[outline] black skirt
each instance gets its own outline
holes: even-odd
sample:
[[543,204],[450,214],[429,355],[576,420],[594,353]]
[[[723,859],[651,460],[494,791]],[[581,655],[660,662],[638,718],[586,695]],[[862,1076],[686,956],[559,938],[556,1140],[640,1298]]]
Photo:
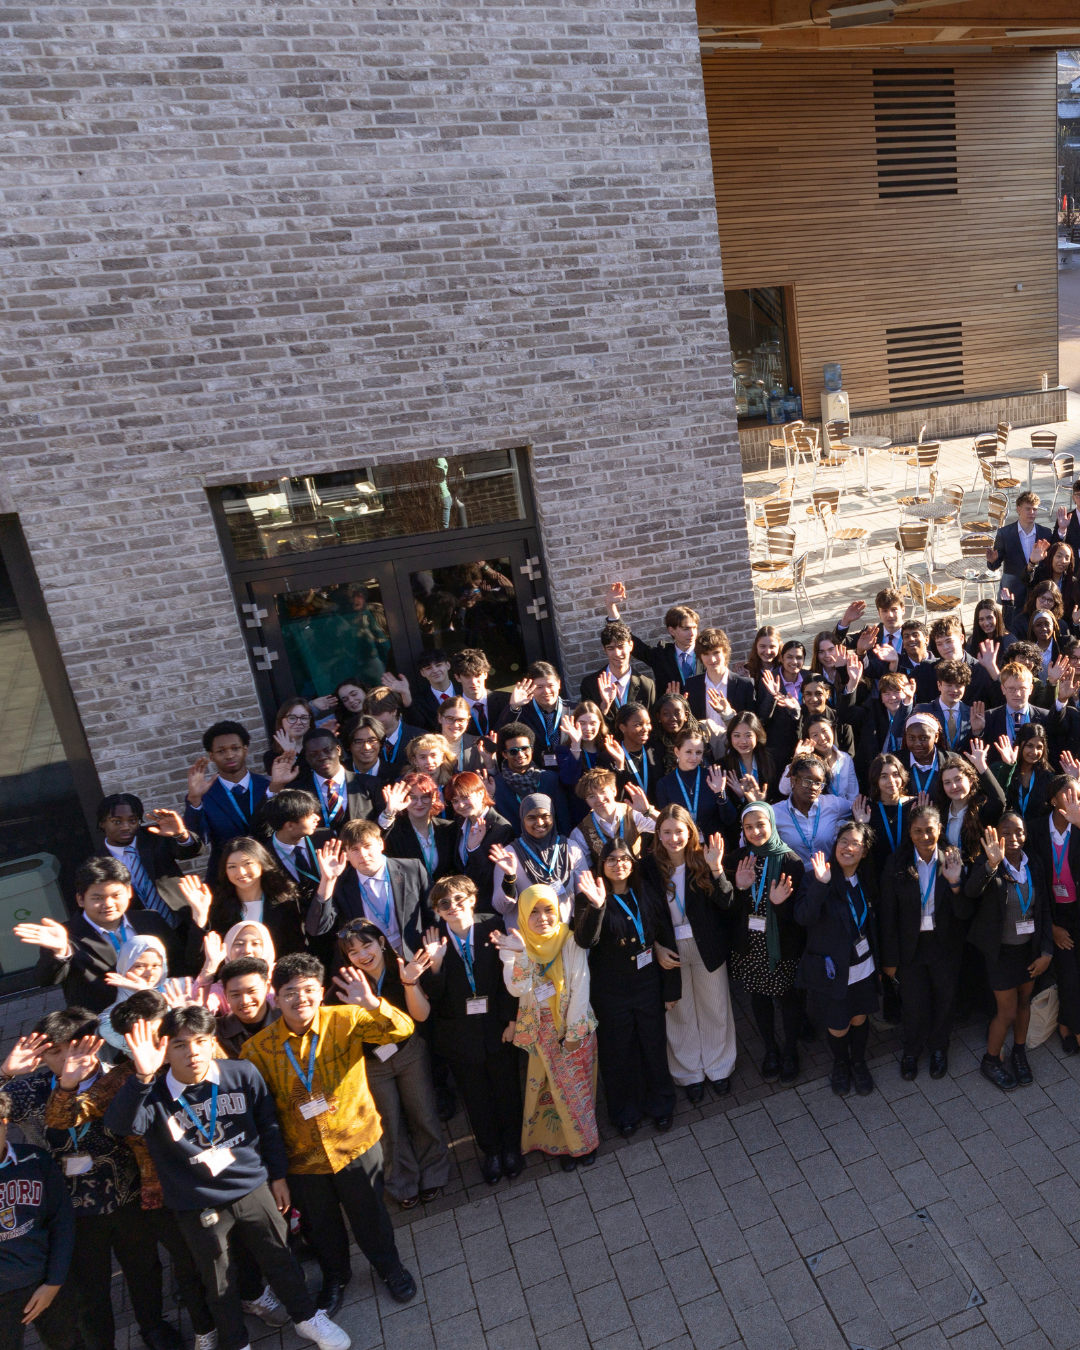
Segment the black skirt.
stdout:
[[1021,944],[1001,945],[996,963],[986,958],[988,980],[991,990],[1001,992],[1013,990],[1033,980],[1027,969],[1032,962],[1030,942]]
[[807,996],[807,1011],[813,1022],[830,1030],[845,1031],[854,1017],[875,1014],[879,1010],[878,976],[877,971],[849,986],[841,997],[835,998],[825,994],[812,991]]

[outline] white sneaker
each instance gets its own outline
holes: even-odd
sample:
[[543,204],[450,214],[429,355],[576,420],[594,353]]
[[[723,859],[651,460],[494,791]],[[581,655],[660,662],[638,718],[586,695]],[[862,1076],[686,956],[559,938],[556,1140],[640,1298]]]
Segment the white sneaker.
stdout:
[[241,1305],[244,1312],[258,1317],[267,1325],[276,1328],[284,1326],[289,1320],[288,1313],[278,1300],[269,1286],[267,1285],[258,1299],[253,1301],[242,1301]]
[[303,1337],[316,1343],[320,1350],[349,1350],[351,1340],[347,1333],[328,1318],[324,1310],[318,1309],[312,1318],[295,1323],[295,1329]]
[[195,1335],[194,1350],[216,1350],[218,1343],[218,1333],[216,1327],[208,1333],[200,1334]]

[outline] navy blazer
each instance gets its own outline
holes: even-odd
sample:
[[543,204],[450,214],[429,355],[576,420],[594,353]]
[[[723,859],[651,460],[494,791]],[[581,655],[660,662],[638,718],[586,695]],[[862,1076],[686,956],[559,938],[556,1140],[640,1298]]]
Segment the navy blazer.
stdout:
[[[1007,875],[1003,866],[990,871],[985,855],[973,867],[956,905],[961,918],[973,917],[966,939],[982,952],[992,964],[1000,959],[1007,900]],[[1052,920],[1052,905],[1045,872],[1037,856],[1028,854],[1029,875],[1032,887],[1032,908],[1028,911],[1036,926],[1028,947],[1029,964],[1042,955],[1053,955]]]
[[410,741],[427,733],[424,729],[409,725],[402,720],[399,724],[400,733],[389,757],[385,752],[385,741],[380,751],[378,775],[383,782],[395,781],[404,775],[411,767],[405,753]]
[[[655,682],[652,677],[632,672],[628,682],[625,703],[637,703],[651,711],[657,700],[657,690]],[[588,674],[582,680],[580,686],[580,696],[582,701],[592,701],[603,709],[603,702],[600,696],[599,677],[607,668],[606,666],[599,671]],[[606,718],[610,728],[621,705],[613,701]]]
[[[743,711],[757,712],[757,700],[754,682],[750,678],[729,672],[727,682],[727,694],[729,703],[737,713]],[[691,678],[686,685],[686,695],[693,715],[701,722],[710,717],[714,720],[721,721],[720,715],[708,707],[706,688],[706,675],[702,673]]]
[[[1007,704],[988,710],[986,714],[984,730],[980,738],[990,749],[990,762],[1000,762],[1000,756],[994,747],[998,738],[1008,734]],[[1064,724],[1064,718],[1055,711],[1052,713],[1029,702],[1028,711],[1030,722],[1044,724],[1049,739],[1056,735]],[[1015,734],[1011,739],[1015,745]]]
[[[794,900],[794,920],[806,930],[806,945],[797,969],[796,984],[800,988],[838,999],[847,995],[851,949],[858,935],[847,897],[849,885],[840,868],[833,863],[829,882],[823,883],[818,881],[812,870],[806,871]],[[867,903],[868,915],[863,929],[877,967],[879,960],[879,946],[870,875],[859,877]],[[831,960],[835,974],[829,977],[825,959]]]
[[253,834],[259,808],[265,800],[270,780],[262,775],[251,773],[249,789],[243,805],[237,802],[220,777],[216,778],[202,800],[200,808],[195,808],[185,799],[183,818],[187,830],[210,845],[210,854],[207,865],[207,875],[210,880],[216,880],[221,847],[229,840],[238,836],[249,836]]
[[934,898],[935,929],[922,935],[920,930],[921,912],[921,896],[913,845],[909,843],[893,854],[885,869],[878,908],[881,948],[881,962],[884,967],[899,967],[914,961],[921,936],[925,936],[930,946],[941,955],[959,958],[965,935],[961,914],[964,902],[960,901],[964,879],[962,874],[960,883],[961,891],[954,893],[944,874],[944,853],[939,846]]
[[[441,704],[427,680],[421,677],[418,682],[419,688],[409,709],[411,715],[430,732],[439,733],[438,710]],[[451,697],[460,697],[462,692],[460,686],[451,679]]]
[[[993,547],[998,555],[997,561],[986,564],[989,570],[1002,569],[1002,586],[1012,592],[1015,607],[1021,608],[1027,596],[1026,574],[1028,565],[1019,536],[1019,521],[1013,521],[997,531]],[[1036,542],[1042,539],[1052,543],[1055,535],[1048,527],[1036,523]]]
[[955,736],[952,742],[948,742],[946,715],[939,701],[936,699],[932,702],[917,704],[914,713],[926,714],[935,718],[941,728],[939,745],[961,754],[969,749],[972,734],[970,725],[971,713],[970,706],[961,700],[955,710]]
[[[682,692],[686,693],[686,685],[683,679],[676,655],[676,649],[673,641],[665,639],[653,646],[635,635],[632,635],[632,658],[649,666],[653,673],[659,698],[664,696],[670,683],[678,683]],[[694,656],[694,676],[704,674],[704,666],[699,657]]]

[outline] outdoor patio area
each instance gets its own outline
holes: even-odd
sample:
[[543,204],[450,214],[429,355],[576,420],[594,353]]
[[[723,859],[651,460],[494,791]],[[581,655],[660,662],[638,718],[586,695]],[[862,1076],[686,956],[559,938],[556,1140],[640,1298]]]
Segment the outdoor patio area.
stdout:
[[[898,525],[920,523],[899,505],[898,498],[916,496],[916,470],[908,466],[908,457],[885,450],[871,452],[868,463],[869,491],[863,486],[863,461],[853,456],[846,468],[846,485],[837,468],[818,468],[816,489],[841,488],[834,528],[840,533],[853,529],[868,531],[861,550],[855,540],[835,540],[826,567],[826,535],[822,523],[810,513],[812,470],[805,464],[798,466],[789,523],[795,530],[794,558],[807,557],[802,620],[791,592],[767,596],[754,585],[758,624],[774,623],[786,638],[800,638],[809,645],[815,633],[833,626],[850,600],[864,599],[872,619],[874,594],[890,583],[885,560],[896,570]],[[960,537],[971,533],[964,522],[987,518],[988,492],[979,473],[972,435],[939,442],[935,503],[941,504],[943,491],[954,487],[966,490],[958,522],[931,528],[933,569],[929,578],[941,594],[962,595],[961,581],[946,572],[961,559]],[[1011,430],[1005,453],[1018,486],[1007,490],[1010,508],[1006,521],[1015,520],[1014,497],[1028,485],[1028,460],[1034,432],[1047,431],[1057,434],[1056,454],[1072,454],[1076,473],[1080,477],[1080,395],[1070,393],[1068,421]],[[783,449],[774,451],[772,470],[755,469],[743,475],[748,494],[759,492],[758,484],[775,484],[778,491],[787,476]],[[1035,463],[1030,483],[1042,500],[1038,520],[1049,524],[1055,481],[1050,467]],[[968,580],[961,613],[967,629],[976,601],[997,593],[990,585],[980,588]],[[917,583],[928,581],[925,557],[921,551],[909,554],[906,562]],[[751,562],[766,560],[765,530],[751,527]],[[1070,478],[1058,492],[1057,503],[1071,509]],[[747,496],[748,514],[760,516],[763,500]],[[985,568],[984,558],[966,557],[964,571]],[[928,496],[930,470],[923,468],[918,496]],[[754,571],[757,583],[770,574]],[[735,652],[736,661],[747,654]]]

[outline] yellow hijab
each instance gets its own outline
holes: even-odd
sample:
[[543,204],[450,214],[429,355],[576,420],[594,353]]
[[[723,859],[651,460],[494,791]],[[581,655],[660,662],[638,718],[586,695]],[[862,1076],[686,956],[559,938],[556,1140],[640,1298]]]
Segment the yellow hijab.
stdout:
[[518,898],[518,909],[521,935],[528,958],[541,969],[534,979],[534,986],[548,980],[553,984],[555,992],[547,1001],[551,1011],[557,1034],[562,1036],[563,1024],[560,1003],[565,984],[565,977],[561,951],[570,934],[569,926],[561,920],[551,935],[542,938],[531,930],[528,921],[532,911],[539,900],[547,900],[559,914],[560,904],[557,892],[548,885],[534,885],[523,891]]

